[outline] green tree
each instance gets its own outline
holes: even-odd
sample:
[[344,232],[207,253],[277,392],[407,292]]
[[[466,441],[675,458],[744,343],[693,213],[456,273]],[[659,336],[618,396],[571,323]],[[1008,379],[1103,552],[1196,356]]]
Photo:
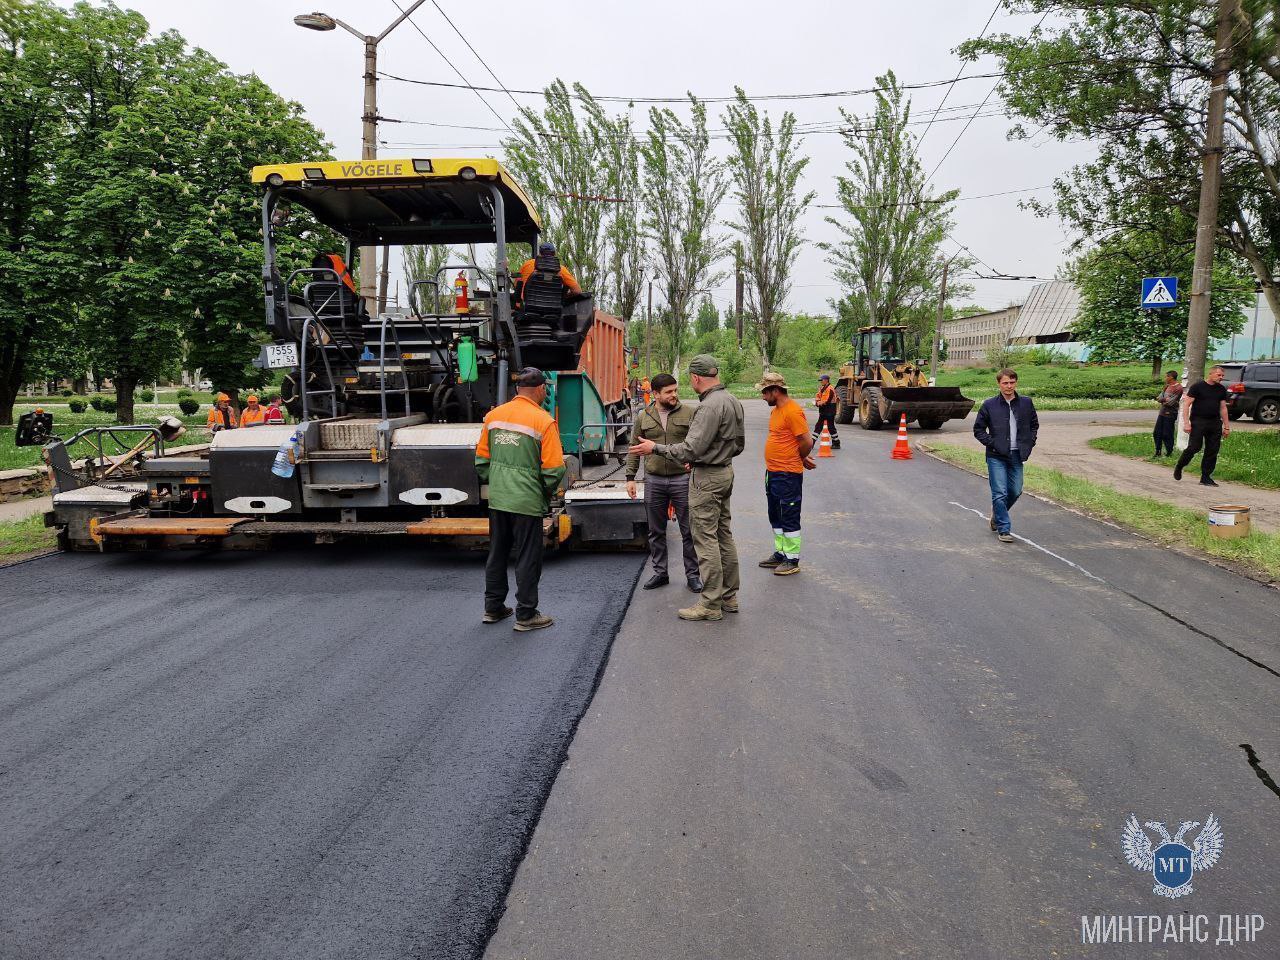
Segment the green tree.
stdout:
[[[405,278],[411,289],[413,284],[423,281],[441,282],[438,273],[449,261],[449,248],[444,245],[407,245],[402,248],[402,264]],[[441,291],[433,287],[420,287],[415,294],[418,309],[427,312],[439,312],[442,300]]]
[[690,95],[691,117],[687,124],[668,108],[650,108],[650,126],[640,148],[644,178],[643,190],[645,202],[642,226],[652,245],[652,269],[663,292],[670,365],[666,369],[677,370],[687,339],[690,306],[696,294],[714,285],[721,278],[711,271],[726,253],[726,241],[713,233],[716,213],[728,187],[724,163],[712,156],[707,128],[705,105]]
[[544,90],[544,107],[540,112],[526,106],[512,122],[514,134],[503,143],[506,160],[543,218],[548,240],[556,245],[560,260],[573,271],[586,291],[602,290],[607,280],[608,264],[605,249],[607,204],[599,201],[610,187],[609,167],[600,160],[607,151],[599,126],[580,117],[574,101],[593,104],[589,93],[578,83],[571,90],[559,78]]
[[[1117,231],[1150,230],[1152,210],[1178,210],[1193,219],[1198,211],[1201,158],[1205,145],[1205,108],[1216,44],[1215,4],[1186,0],[1010,0],[1010,12],[1043,15],[1028,36],[1001,34],[962,44],[961,54],[971,59],[994,54],[1004,75],[999,88],[1011,115],[1020,121],[1010,133],[1015,137],[1031,136],[1023,122],[1064,141],[1085,140],[1097,148],[1097,160],[1075,167],[1055,182],[1055,202],[1031,205],[1044,215],[1057,215],[1078,231],[1084,242],[1099,242]],[[1276,315],[1280,315],[1280,146],[1274,133],[1280,126],[1280,14],[1273,0],[1241,0],[1232,43],[1218,244],[1249,265]]]
[[[165,101],[165,111],[187,119],[189,132],[180,139],[180,166],[174,171],[185,179],[170,214],[159,227],[170,244],[171,284],[186,314],[187,365],[200,368],[220,388],[234,394],[239,387],[263,387],[270,373],[251,366],[268,334],[264,323],[261,275],[264,253],[261,232],[261,193],[248,179],[252,165],[307,159],[329,159],[331,149],[317,129],[304,119],[301,106],[284,100],[255,76],[233,76],[220,62],[201,51],[192,51],[185,59]],[[339,249],[336,235],[305,218],[277,233],[277,259],[283,276],[298,266],[309,266],[314,253]]]
[[608,211],[605,238],[607,252],[608,282],[602,291],[607,307],[630,324],[638,309],[645,280],[646,245],[641,226],[641,180],[639,154],[629,112],[610,118],[595,100],[587,99],[586,106],[590,125],[601,148],[600,161],[605,167]]
[[798,155],[801,143],[795,136],[796,117],[789,111],[785,112],[775,134],[770,116],[761,114],[739,86],[736,90],[737,99],[722,115],[732,147],[728,162],[739,204],[738,220],[733,226],[741,234],[748,303],[757,320],[757,339],[766,369],[776,349],[780,328],[780,313],[789,285],[790,275],[803,240],[799,222],[816,195],[813,191],[800,195],[799,184],[809,158]]
[[[836,277],[850,292],[833,304],[842,336],[847,339],[858,326],[900,322],[935,303],[942,265],[941,244],[952,228],[952,205],[959,192],[952,189],[934,197],[916,155],[915,138],[909,130],[911,107],[892,71],[877,79],[876,107],[870,118],[861,119],[841,109],[848,127],[841,135],[852,156],[846,164],[847,175],[837,176],[837,197],[844,217],[826,217],[845,237],[839,243],[823,245]],[[964,291],[948,287],[948,295],[960,296]],[[952,263],[952,270],[960,269],[961,260]]]
[[694,336],[700,336],[717,331],[720,326],[720,316],[718,310],[710,296],[704,295],[699,302],[694,321]]
[[59,232],[65,209],[65,185],[60,189],[54,175],[67,132],[61,63],[71,43],[70,17],[52,3],[0,0],[0,425],[13,423],[13,403],[23,383],[31,376],[53,372],[48,349],[43,357],[33,356],[33,348],[65,342],[74,317],[63,278],[74,261]]
[[[1080,290],[1080,310],[1072,330],[1090,346],[1090,357],[1099,361],[1140,360],[1150,363],[1152,380],[1159,378],[1164,360],[1183,357],[1189,309],[1186,299],[1170,309],[1143,310],[1136,307],[1142,277],[1156,275],[1190,276],[1194,257],[1194,222],[1175,214],[1181,223],[1183,239],[1180,243],[1169,242],[1163,235],[1147,231],[1127,231],[1108,238],[1071,264],[1070,278]],[[1244,306],[1253,300],[1253,284],[1246,270],[1233,263],[1230,252],[1220,252],[1214,271],[1214,293],[1211,304],[1210,337],[1216,339],[1236,334],[1244,324]]]

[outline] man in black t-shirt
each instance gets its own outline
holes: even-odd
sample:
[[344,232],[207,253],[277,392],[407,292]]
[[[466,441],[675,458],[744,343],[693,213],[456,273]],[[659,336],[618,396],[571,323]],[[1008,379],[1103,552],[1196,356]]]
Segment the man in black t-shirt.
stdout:
[[1215,365],[1210,370],[1206,378],[1193,384],[1185,393],[1182,403],[1182,423],[1184,432],[1190,433],[1188,445],[1175,466],[1174,478],[1180,481],[1183,470],[1203,446],[1204,452],[1201,467],[1201,485],[1218,486],[1212,478],[1222,439],[1230,433],[1227,405],[1228,390],[1220,384],[1226,371],[1220,366]]

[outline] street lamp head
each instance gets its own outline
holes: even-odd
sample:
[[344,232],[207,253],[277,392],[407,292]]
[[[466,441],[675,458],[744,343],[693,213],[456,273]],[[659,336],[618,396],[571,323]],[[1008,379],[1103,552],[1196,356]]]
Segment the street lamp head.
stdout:
[[313,12],[309,14],[301,14],[294,17],[294,23],[298,26],[317,31],[333,31],[337,25],[334,18],[321,12]]

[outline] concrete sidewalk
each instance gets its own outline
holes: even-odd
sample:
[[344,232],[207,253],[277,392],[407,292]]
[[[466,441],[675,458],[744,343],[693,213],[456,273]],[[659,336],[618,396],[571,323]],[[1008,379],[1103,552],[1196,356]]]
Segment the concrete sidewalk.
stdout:
[[[1070,475],[1085,477],[1124,493],[1143,496],[1204,513],[1213,505],[1230,503],[1250,506],[1252,526],[1268,532],[1280,532],[1280,491],[1221,481],[1217,488],[1199,486],[1198,460],[1193,463],[1180,483],[1172,478],[1172,463],[1156,464],[1107,453],[1087,446],[1096,437],[1150,430],[1154,423],[1154,414],[1146,411],[1065,412],[1040,412],[1040,436],[1030,463]],[[913,439],[925,439],[934,436],[940,441],[978,450],[982,449],[970,430],[948,431],[944,434],[914,433]],[[1271,429],[1246,421],[1232,423],[1232,431]],[[971,428],[972,418],[965,422]]]
[[26,519],[31,516],[39,514],[52,509],[52,496],[44,496],[0,503],[0,522],[14,522]]

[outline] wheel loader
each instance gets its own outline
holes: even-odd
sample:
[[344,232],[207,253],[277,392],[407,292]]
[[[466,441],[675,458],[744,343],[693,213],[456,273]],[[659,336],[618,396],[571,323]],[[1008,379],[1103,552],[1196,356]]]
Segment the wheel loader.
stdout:
[[937,430],[946,421],[954,418],[963,419],[972,411],[975,402],[963,396],[959,388],[929,386],[924,370],[905,356],[905,327],[896,325],[876,325],[859,329],[853,340],[854,358],[841,367],[837,387],[837,423],[853,424],[855,411],[863,430],[877,430],[885,423],[896,424],[904,412],[909,423],[917,423],[922,429]]

